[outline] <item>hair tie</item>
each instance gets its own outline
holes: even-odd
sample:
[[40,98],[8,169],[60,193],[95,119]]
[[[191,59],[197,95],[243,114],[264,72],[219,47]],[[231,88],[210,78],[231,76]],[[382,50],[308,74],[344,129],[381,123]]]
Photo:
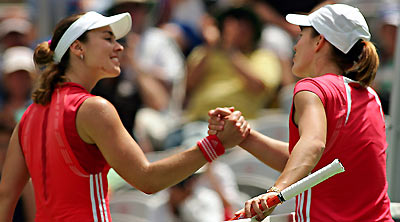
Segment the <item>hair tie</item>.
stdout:
[[50,47],[52,40],[51,39],[47,41],[47,42],[49,46]]

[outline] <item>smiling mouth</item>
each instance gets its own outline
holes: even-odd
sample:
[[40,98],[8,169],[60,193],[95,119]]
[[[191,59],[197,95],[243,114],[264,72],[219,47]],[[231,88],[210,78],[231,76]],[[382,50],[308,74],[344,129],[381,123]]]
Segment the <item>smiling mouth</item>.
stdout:
[[111,60],[119,64],[120,62],[119,63],[119,58],[117,57],[111,57]]

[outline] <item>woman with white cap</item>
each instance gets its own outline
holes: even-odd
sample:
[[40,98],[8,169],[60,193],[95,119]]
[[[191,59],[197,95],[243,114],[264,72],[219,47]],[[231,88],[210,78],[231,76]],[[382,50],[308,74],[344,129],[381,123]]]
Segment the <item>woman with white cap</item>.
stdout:
[[44,69],[40,77],[38,87],[33,93],[33,103],[27,110],[12,135],[0,185],[0,221],[11,221],[11,217],[16,201],[28,179],[32,178],[37,206],[36,221],[111,221],[107,195],[107,172],[112,167],[131,185],[146,193],[153,193],[177,183],[192,174],[204,164],[213,160],[224,153],[226,147],[231,147],[239,143],[248,132],[247,122],[237,112],[229,117],[229,123],[225,125],[227,132],[203,139],[193,147],[166,159],[150,163],[146,158],[142,151],[123,126],[115,109],[109,102],[100,97],[93,96],[89,92],[101,78],[118,76],[120,72],[119,54],[124,49],[116,40],[127,34],[131,27],[131,19],[128,13],[107,17],[94,12],[88,12],[82,15],[71,16],[61,21],[56,28],[51,43],[45,42],[37,46],[34,56],[35,62]]
[[[344,4],[334,4],[325,6],[308,15],[289,14],[286,18],[288,22],[299,25],[301,29],[300,37],[294,48],[293,73],[302,78],[295,86],[289,124],[289,143],[278,141],[252,130],[248,137],[239,145],[274,169],[282,172],[274,185],[267,192],[246,202],[244,210],[246,216],[250,217],[253,210],[259,219],[265,217],[258,204],[270,214],[271,209],[267,207],[266,200],[281,190],[328,164],[338,157],[346,171],[329,179],[296,197],[296,221],[393,221],[390,214],[390,202],[387,194],[386,165],[386,147],[385,122],[379,99],[376,93],[370,86],[375,76],[379,61],[375,47],[369,40],[370,35],[366,21],[358,9]],[[220,130],[217,116],[213,116],[211,110],[210,133]]]

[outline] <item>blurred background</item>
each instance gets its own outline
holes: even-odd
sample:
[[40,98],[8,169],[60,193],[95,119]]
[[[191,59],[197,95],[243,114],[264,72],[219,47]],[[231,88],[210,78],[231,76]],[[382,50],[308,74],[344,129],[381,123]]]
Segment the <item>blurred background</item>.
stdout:
[[[274,138],[288,141],[288,115],[290,110],[293,87],[298,79],[291,73],[293,48],[300,30],[284,20],[287,13],[308,13],[325,4],[334,3],[345,3],[359,8],[366,18],[380,57],[381,64],[373,87],[380,96],[387,123],[389,195],[392,201],[392,217],[399,219],[400,185],[400,150],[396,139],[398,116],[393,104],[399,97],[390,93],[398,91],[397,86],[399,71],[396,67],[396,45],[400,14],[400,6],[398,0],[346,0],[336,1],[312,0],[86,0],[0,0],[0,173],[12,130],[31,101],[30,94],[38,73],[32,61],[33,51],[37,44],[50,39],[55,25],[63,18],[72,14],[94,10],[107,16],[127,11],[132,14],[133,24],[131,32],[119,42],[125,47],[119,78],[101,80],[91,93],[104,97],[114,104],[127,130],[138,143],[151,161],[156,160],[189,147],[207,134],[207,111],[218,106],[232,106],[241,111],[253,128]],[[239,148],[233,148],[215,162],[206,166],[178,185],[153,195],[143,194],[127,184],[112,170],[109,175],[110,195],[110,208],[114,221],[157,221],[172,222],[221,221],[232,217],[234,212],[243,207],[245,201],[264,192],[273,184],[279,173],[269,168]],[[18,206],[13,221],[33,221],[35,209],[31,184],[27,184]],[[293,211],[295,203],[291,200],[277,207],[274,214],[285,214]]]

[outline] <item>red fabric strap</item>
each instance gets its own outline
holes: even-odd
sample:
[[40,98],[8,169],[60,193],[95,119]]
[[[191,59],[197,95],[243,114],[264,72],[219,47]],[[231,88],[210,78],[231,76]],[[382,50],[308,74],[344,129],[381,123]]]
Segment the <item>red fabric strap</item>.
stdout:
[[207,161],[210,162],[211,162],[216,159],[221,155],[225,153],[225,149],[218,137],[215,135],[210,135],[197,142],[198,147],[199,147]]

